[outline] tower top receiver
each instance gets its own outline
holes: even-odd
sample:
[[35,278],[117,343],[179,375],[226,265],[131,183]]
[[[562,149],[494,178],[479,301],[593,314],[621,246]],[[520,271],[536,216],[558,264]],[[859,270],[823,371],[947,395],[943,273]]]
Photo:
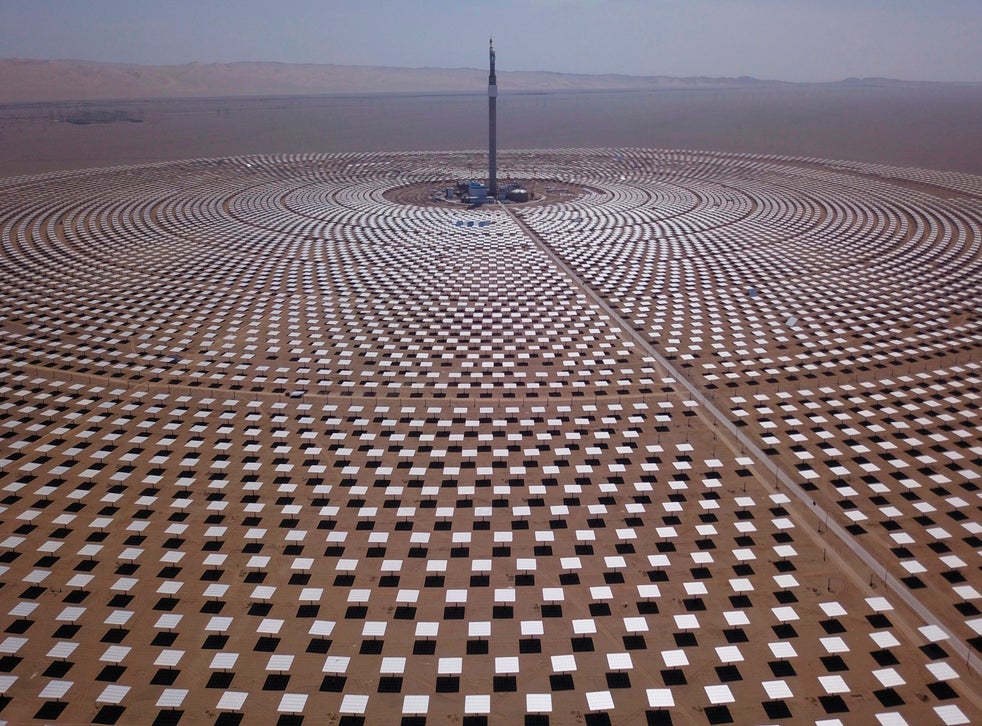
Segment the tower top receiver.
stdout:
[[493,45],[493,37],[489,39],[489,54],[490,64],[489,85],[496,85],[495,60],[495,53]]

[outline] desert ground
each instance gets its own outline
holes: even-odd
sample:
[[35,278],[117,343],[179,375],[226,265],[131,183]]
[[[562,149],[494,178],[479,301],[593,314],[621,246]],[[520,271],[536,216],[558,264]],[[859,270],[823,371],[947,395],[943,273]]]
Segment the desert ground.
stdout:
[[[982,115],[982,86],[878,83],[871,81],[852,84],[770,86],[728,89],[694,89],[503,94],[499,101],[499,149],[629,147],[680,149],[805,156],[911,166],[982,174],[982,150],[976,122]],[[104,166],[244,154],[273,153],[451,150],[486,148],[487,102],[482,94],[433,94],[207,99],[7,105],[0,107],[0,176]],[[79,125],[57,121],[83,108],[121,110],[143,122]]]
[[0,718],[9,723],[670,724],[968,724],[982,722],[980,349],[982,159],[974,129],[979,91],[948,87],[854,87],[505,95],[498,102],[502,174],[529,181],[541,196],[531,205],[473,207],[419,199],[419,188],[483,175],[485,139],[485,98],[442,94],[98,103],[139,120],[81,124],[62,121],[80,108],[41,104],[3,107],[0,196]]

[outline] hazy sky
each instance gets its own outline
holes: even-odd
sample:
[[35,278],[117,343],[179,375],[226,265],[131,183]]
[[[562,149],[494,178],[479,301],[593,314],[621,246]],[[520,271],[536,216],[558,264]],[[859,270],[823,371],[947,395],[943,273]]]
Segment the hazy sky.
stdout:
[[809,81],[836,80],[851,76],[882,76],[915,80],[982,81],[982,0],[154,0],[0,0],[0,57],[62,58],[155,64],[252,60],[416,67],[485,67],[487,36],[494,34],[500,70],[547,70],[559,72],[737,76]]

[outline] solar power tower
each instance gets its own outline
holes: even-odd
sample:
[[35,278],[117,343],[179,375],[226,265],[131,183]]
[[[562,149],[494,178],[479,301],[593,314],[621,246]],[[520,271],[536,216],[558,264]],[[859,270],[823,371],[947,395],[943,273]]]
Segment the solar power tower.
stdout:
[[488,86],[489,132],[489,161],[488,194],[493,199],[497,199],[498,191],[496,176],[497,167],[496,162],[496,109],[497,89],[495,69],[495,52],[493,46],[493,37],[489,42],[489,52],[490,68]]

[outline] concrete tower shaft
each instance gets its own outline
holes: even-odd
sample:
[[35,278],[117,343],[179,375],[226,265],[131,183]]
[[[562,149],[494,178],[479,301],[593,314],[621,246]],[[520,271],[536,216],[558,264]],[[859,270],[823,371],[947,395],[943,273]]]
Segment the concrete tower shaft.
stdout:
[[497,171],[496,158],[496,111],[497,87],[495,69],[495,52],[493,46],[493,37],[489,43],[489,59],[490,67],[488,87],[489,131],[489,161],[488,192],[492,199],[497,199],[498,189],[496,175]]

